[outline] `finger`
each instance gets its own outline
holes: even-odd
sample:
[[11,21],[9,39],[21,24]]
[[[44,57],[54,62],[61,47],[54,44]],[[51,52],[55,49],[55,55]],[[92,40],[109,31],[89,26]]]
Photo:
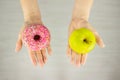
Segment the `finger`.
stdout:
[[23,31],[26,27],[26,25],[23,25],[20,30],[19,34],[22,34]]
[[76,53],[73,51],[72,50],[71,57],[71,63],[74,64],[75,63],[75,59]]
[[96,34],[95,32],[96,40],[97,44],[102,48],[106,47],[105,46],[105,45],[102,39],[97,32]]
[[15,52],[19,52],[21,50],[22,46],[22,41],[21,34],[19,34],[18,39],[16,43],[16,45]]
[[72,33],[74,29],[73,26],[75,25],[70,25],[68,31],[68,40],[69,38],[71,33]]
[[85,55],[81,55],[81,62],[80,60],[81,65],[84,65],[86,61],[87,57],[87,54],[83,54]]
[[46,54],[46,50],[44,49],[42,49],[42,53],[43,57],[41,58],[43,58],[43,62],[46,63],[47,58]]
[[23,30],[25,29],[24,25],[23,25],[19,32],[18,39],[16,43],[16,45],[15,52],[19,52],[21,50],[22,46],[22,35],[21,35]]
[[[95,35],[97,44],[102,48],[106,47],[105,46],[105,45],[102,39],[96,30],[92,27],[88,27],[94,34]],[[89,23],[89,25],[90,25],[90,24]]]
[[81,55],[80,53],[79,55],[77,55],[76,60],[76,64],[79,68],[80,67]]
[[68,44],[67,51],[67,56],[70,57],[71,55],[71,49]]
[[52,50],[50,45],[48,45],[47,50],[49,55],[53,54],[52,53]]
[[33,51],[29,50],[30,60],[31,58],[32,63],[36,66],[37,65],[37,61],[35,53]]
[[36,51],[37,58],[38,62],[39,63],[42,68],[43,66],[42,54],[41,51]]

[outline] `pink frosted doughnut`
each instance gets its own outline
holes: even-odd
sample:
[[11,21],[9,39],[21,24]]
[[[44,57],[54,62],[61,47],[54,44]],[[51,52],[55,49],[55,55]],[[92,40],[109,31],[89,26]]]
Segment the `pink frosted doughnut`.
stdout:
[[22,40],[25,45],[25,46],[29,46],[29,48],[33,51],[41,50],[42,48],[46,48],[48,45],[50,41],[50,35],[49,31],[45,26],[38,24],[32,24],[34,25],[27,26],[24,30],[22,36]]

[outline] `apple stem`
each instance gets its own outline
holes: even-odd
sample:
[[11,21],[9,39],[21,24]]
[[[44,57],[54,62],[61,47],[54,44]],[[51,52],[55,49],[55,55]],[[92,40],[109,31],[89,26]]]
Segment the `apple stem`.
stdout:
[[86,43],[88,43],[90,42],[86,39],[82,40]]

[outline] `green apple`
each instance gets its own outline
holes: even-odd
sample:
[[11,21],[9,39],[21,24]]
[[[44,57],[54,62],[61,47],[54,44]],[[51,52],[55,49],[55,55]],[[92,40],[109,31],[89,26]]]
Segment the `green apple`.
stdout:
[[69,38],[69,42],[70,48],[78,54],[86,54],[92,50],[94,49],[96,43],[96,39],[94,33],[88,29],[86,28],[79,28],[81,29],[74,30],[71,34]]

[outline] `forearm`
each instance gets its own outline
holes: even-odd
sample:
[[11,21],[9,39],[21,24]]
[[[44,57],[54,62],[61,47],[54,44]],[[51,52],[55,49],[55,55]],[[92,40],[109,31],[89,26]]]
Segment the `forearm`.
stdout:
[[72,18],[76,18],[88,20],[90,12],[92,6],[93,0],[75,0],[74,8],[73,11]]
[[25,22],[40,22],[41,20],[41,16],[38,4],[37,0],[21,0],[21,4],[24,16],[24,17]]

